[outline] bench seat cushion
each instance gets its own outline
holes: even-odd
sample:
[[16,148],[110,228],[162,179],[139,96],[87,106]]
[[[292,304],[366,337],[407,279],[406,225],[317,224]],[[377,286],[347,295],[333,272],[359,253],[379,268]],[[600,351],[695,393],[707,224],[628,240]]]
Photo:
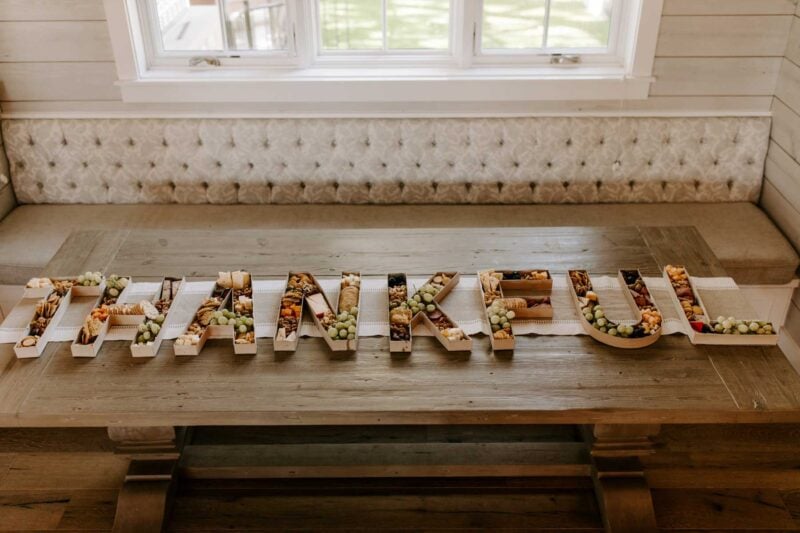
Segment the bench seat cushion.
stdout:
[[695,225],[729,273],[741,284],[784,284],[793,278],[800,262],[798,255],[771,221],[756,205],[749,203],[715,203],[710,204],[616,204],[594,205],[442,206],[409,205],[401,206],[338,205],[288,206],[141,205],[26,205],[18,207],[0,222],[0,284],[19,284],[38,274],[56,252],[66,237],[74,230],[101,229],[227,229],[316,228],[530,226],[626,226]]

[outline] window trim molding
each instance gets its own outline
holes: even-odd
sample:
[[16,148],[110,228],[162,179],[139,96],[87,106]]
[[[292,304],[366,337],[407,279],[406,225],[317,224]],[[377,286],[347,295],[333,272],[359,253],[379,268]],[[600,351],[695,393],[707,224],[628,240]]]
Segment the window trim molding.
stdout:
[[[471,54],[460,54],[470,59],[459,64],[454,60],[451,65],[436,64],[423,68],[408,68],[399,60],[371,70],[334,68],[325,63],[304,68],[282,67],[194,69],[148,68],[147,56],[141,39],[142,31],[136,0],[104,0],[121,93],[124,103],[178,103],[182,102],[227,103],[245,102],[310,103],[368,102],[379,111],[381,103],[416,102],[491,102],[618,100],[646,99],[649,94],[663,0],[629,0],[626,16],[639,30],[626,33],[626,42],[621,44],[625,64],[620,67],[584,65],[578,68],[567,66],[552,67],[511,65],[504,67],[483,67],[472,61]],[[474,21],[478,3],[470,0],[453,1],[455,17]],[[455,29],[452,47],[468,50],[472,48],[472,31],[464,24]],[[310,59],[301,57],[301,64],[307,64]]]

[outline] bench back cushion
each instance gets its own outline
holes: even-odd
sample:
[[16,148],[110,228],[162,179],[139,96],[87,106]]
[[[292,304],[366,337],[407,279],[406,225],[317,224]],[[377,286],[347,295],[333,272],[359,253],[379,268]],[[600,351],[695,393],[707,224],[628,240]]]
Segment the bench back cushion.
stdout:
[[770,124],[767,117],[699,118],[547,118],[303,119],[151,119],[9,120],[2,123],[15,194],[21,203],[542,203],[757,201],[760,192]]

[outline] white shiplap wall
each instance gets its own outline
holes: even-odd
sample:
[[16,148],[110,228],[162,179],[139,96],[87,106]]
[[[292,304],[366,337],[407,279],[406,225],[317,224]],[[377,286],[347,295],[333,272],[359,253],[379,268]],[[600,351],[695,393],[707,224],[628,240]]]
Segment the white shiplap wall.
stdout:
[[[762,206],[779,226],[796,248],[800,249],[800,7],[798,9],[792,23],[785,56],[782,60],[772,108],[773,116],[773,126],[765,171],[765,182],[761,200]],[[787,331],[800,345],[800,291],[796,291],[786,324]]]
[[[645,101],[613,102],[549,102],[525,104],[523,111],[537,112],[670,113],[678,114],[715,113],[763,113],[769,110],[797,0],[666,0],[654,70],[657,80],[651,91],[651,98]],[[102,0],[0,0],[0,104],[6,114],[37,112],[69,112],[77,115],[96,114],[198,111],[194,106],[124,105],[114,84],[116,76]],[[461,108],[475,110],[475,104],[458,104],[451,107],[437,105],[437,111],[458,113]],[[218,112],[237,112],[236,106],[214,106]],[[520,111],[519,107],[507,108],[494,106],[498,113]],[[340,110],[358,112],[358,105]],[[283,105],[280,110],[291,113],[291,108]],[[425,111],[425,104],[418,104],[420,113]]]

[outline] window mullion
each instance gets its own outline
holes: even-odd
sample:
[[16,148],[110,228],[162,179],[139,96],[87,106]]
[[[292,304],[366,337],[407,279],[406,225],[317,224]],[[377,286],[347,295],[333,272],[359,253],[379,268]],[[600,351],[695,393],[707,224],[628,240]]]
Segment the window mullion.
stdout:
[[482,0],[454,0],[452,6],[453,14],[451,21],[455,31],[454,48],[453,52],[458,65],[463,68],[467,68],[471,66],[475,55],[479,54],[480,46],[480,14],[482,10]]
[[543,32],[543,36],[542,49],[546,51],[548,44],[549,31],[550,23],[551,0],[546,0],[545,7],[544,25]]
[[316,22],[318,11],[316,4],[316,0],[300,0],[286,4],[291,6],[290,17],[291,29],[293,33],[294,52],[297,59],[298,66],[303,67],[307,67],[313,64],[319,52],[317,49],[318,39],[314,36],[317,29]]
[[387,0],[382,0],[382,36],[383,38],[382,43],[383,47],[383,51],[388,51],[388,37],[387,14]]
[[228,28],[227,19],[227,9],[225,3],[226,0],[218,0],[217,4],[220,16],[220,21],[222,37],[222,46],[225,53],[231,49],[231,44],[229,40]]

